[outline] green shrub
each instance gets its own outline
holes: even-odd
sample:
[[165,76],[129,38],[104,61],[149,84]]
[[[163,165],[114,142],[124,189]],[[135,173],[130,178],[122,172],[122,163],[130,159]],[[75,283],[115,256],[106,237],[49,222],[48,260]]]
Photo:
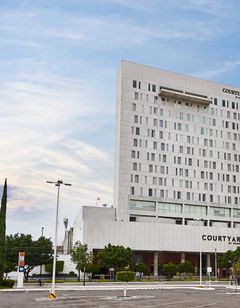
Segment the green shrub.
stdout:
[[76,277],[77,275],[74,271],[70,271],[69,274],[70,277]]
[[135,272],[129,271],[119,271],[121,272],[117,272],[116,275],[116,279],[119,281],[126,282],[133,281],[135,278]]
[[165,264],[163,265],[164,269],[164,272],[167,277],[169,280],[176,274],[177,270],[177,266],[174,264],[170,262],[170,263]]
[[[61,272],[63,271],[64,265],[64,261],[56,261],[56,273]],[[53,269],[53,264],[51,263],[47,264],[45,264],[45,271],[51,273],[52,273]]]
[[8,288],[12,288],[15,282],[14,280],[8,279],[4,279],[4,281],[3,279],[0,285],[0,286]]
[[145,274],[145,275],[148,274],[148,269],[147,267],[144,263],[140,262],[142,263],[137,263],[135,266],[134,270],[135,272],[139,272]]
[[181,273],[191,274],[194,273],[194,268],[193,264],[189,261],[185,261],[187,262],[181,263],[178,265],[178,271]]

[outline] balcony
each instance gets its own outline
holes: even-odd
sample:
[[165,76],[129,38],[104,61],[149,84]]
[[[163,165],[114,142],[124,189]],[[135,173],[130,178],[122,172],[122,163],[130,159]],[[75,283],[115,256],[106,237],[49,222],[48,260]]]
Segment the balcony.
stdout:
[[180,90],[163,87],[160,87],[160,89],[159,96],[162,97],[171,99],[176,100],[192,103],[201,104],[208,106],[211,102],[212,104],[212,99],[211,99],[204,95],[198,94]]

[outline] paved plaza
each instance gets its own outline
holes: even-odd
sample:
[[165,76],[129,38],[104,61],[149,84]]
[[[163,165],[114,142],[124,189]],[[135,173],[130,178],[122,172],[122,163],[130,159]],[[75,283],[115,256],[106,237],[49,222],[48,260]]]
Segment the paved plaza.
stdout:
[[170,286],[166,288],[154,288],[129,289],[127,293],[127,298],[122,298],[123,292],[120,288],[107,290],[104,288],[101,290],[93,290],[80,288],[79,290],[68,290],[64,289],[56,291],[58,296],[56,300],[48,300],[48,289],[17,291],[12,291],[0,292],[0,308],[19,308],[23,307],[26,308],[45,307],[54,308],[63,307],[67,308],[82,307],[97,308],[110,307],[143,307],[147,308],[156,307],[199,308],[201,307],[226,308],[230,307],[235,308],[239,307],[240,295],[240,289],[236,291],[235,287],[230,288],[225,286],[219,286],[212,288],[182,287]]

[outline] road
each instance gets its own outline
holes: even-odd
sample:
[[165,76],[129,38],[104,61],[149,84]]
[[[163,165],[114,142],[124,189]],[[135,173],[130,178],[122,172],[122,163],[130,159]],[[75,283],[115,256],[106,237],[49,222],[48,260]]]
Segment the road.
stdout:
[[214,289],[202,288],[187,288],[189,287],[158,289],[130,289],[127,293],[128,298],[123,298],[123,291],[119,289],[115,290],[86,290],[82,289],[76,290],[57,290],[57,300],[48,300],[48,290],[46,289],[30,291],[26,290],[21,292],[17,291],[5,292],[0,292],[0,308],[33,308],[38,307],[61,308],[65,307],[70,308],[81,307],[85,308],[121,307],[138,307],[151,308],[155,307],[180,308],[201,308],[205,307],[222,308],[237,308],[240,306],[239,302],[240,298],[240,289],[222,287],[218,287]]

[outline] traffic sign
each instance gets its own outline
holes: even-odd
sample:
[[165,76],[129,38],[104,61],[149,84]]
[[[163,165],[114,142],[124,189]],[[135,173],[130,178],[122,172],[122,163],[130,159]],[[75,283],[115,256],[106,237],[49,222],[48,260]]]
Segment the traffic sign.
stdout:
[[48,297],[51,299],[56,299],[57,298],[56,293],[52,292],[50,293],[49,293]]
[[24,272],[24,267],[20,266],[18,270],[20,272]]
[[21,267],[23,267],[25,264],[25,252],[19,252],[18,262],[18,266]]
[[212,272],[212,267],[207,267],[207,272],[210,273]]

